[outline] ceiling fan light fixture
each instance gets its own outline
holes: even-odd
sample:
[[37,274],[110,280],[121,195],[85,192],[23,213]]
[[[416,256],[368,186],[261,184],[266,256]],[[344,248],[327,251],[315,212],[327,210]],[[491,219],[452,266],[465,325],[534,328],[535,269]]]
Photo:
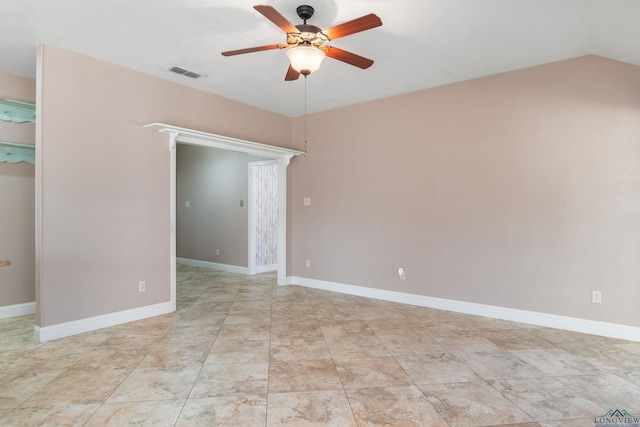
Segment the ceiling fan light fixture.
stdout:
[[286,54],[290,62],[293,69],[306,76],[318,70],[322,61],[326,57],[325,52],[315,47],[307,45],[300,45],[287,50]]

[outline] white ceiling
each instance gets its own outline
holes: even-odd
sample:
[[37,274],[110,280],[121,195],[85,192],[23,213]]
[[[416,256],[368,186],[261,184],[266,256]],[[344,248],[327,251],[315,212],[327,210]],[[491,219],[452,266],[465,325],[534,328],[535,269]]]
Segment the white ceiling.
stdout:
[[[307,78],[308,108],[310,113],[493,74],[590,54],[595,54],[640,66],[640,0],[279,0],[263,0],[262,4],[270,4],[294,24],[301,23],[294,10],[301,4],[310,4],[317,12],[307,23],[326,28],[373,12],[383,20],[383,26],[336,40],[330,44],[375,60],[374,66],[364,71],[327,57],[319,70]],[[291,82],[283,81],[289,63],[282,49],[223,58],[221,51],[285,42],[284,32],[252,8],[259,0],[1,0],[0,27],[0,72],[35,78],[35,48],[40,43],[51,44],[275,112],[294,117],[304,114],[304,78]],[[165,71],[172,63],[208,76],[194,80]]]

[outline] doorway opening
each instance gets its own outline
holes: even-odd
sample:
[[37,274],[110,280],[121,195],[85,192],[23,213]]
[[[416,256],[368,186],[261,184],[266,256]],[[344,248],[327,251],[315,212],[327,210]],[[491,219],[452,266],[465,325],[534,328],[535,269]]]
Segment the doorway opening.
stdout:
[[287,168],[293,157],[304,154],[303,152],[244,140],[217,135],[160,123],[152,123],[143,126],[148,129],[152,129],[169,136],[169,148],[171,152],[170,181],[170,225],[169,229],[170,237],[171,287],[171,300],[175,311],[176,297],[176,149],[177,143],[205,146],[247,153],[273,160],[277,163],[277,208],[278,212],[277,265],[277,284],[286,285],[286,222]]

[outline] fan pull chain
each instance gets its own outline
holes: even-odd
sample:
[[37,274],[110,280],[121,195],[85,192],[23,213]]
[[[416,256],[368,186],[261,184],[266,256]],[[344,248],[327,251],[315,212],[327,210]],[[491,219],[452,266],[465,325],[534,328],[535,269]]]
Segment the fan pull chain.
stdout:
[[304,132],[304,154],[305,158],[308,155],[307,150],[308,145],[307,138],[307,77],[305,74],[304,79]]

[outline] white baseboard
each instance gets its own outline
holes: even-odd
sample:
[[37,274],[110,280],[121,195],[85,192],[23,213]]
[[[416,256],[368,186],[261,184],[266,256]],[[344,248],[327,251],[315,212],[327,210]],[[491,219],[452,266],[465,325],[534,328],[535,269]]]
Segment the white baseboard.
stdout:
[[171,302],[167,302],[113,313],[112,313],[44,327],[35,326],[35,339],[40,342],[45,342],[78,334],[92,331],[121,324],[170,313],[175,311],[175,305]]
[[256,267],[256,271],[258,274],[267,272],[276,271],[278,266],[277,264],[270,264],[268,265],[258,266]]
[[216,263],[207,261],[196,260],[183,258],[176,258],[176,262],[180,264],[211,269],[218,270],[226,272],[240,274],[244,274],[248,275],[249,271],[248,267],[244,267],[232,265]]
[[523,323],[595,335],[640,342],[640,327],[609,323],[584,319],[516,309],[418,295],[325,281],[294,276],[288,276],[287,284],[296,285],[353,295],[455,312]]
[[36,310],[36,306],[35,302],[31,302],[27,303],[24,303],[0,307],[0,319],[12,318],[20,316],[34,314]]

